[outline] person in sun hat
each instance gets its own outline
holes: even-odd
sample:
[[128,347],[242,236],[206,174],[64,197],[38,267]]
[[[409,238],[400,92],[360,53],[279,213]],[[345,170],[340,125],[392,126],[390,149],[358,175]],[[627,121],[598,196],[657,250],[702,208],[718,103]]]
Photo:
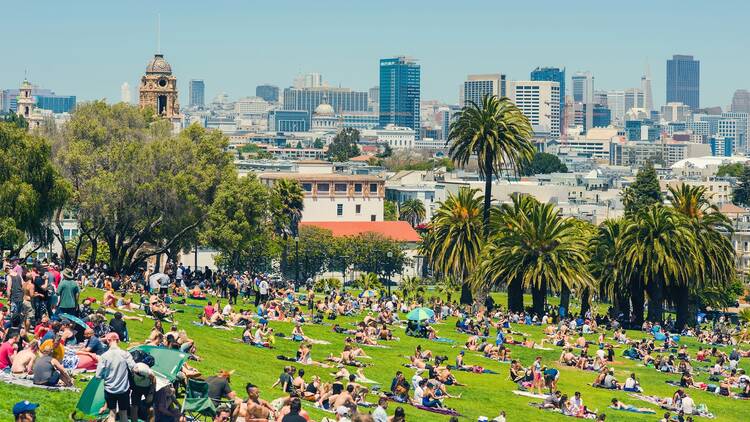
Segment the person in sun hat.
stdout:
[[32,422],[36,420],[36,410],[39,406],[39,404],[25,400],[17,403],[13,406],[13,413],[15,422]]
[[78,315],[78,311],[80,288],[74,278],[73,271],[67,267],[62,273],[62,280],[57,289],[58,300],[57,305],[58,313],[65,313],[76,316]]

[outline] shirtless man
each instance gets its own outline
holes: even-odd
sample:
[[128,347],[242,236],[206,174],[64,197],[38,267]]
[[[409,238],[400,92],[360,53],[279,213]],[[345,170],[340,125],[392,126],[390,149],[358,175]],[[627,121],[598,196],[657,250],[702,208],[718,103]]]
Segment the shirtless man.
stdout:
[[233,419],[238,422],[266,422],[269,420],[269,416],[275,415],[276,412],[267,401],[259,398],[260,391],[257,386],[256,386],[251,383],[246,384],[246,391],[249,398],[245,401],[237,400],[237,405],[234,410]]
[[331,404],[330,408],[337,409],[342,406],[350,407],[348,408],[352,409],[356,409],[356,403],[353,395],[355,388],[354,384],[349,384],[344,391],[337,395],[331,396],[329,400]]
[[34,340],[24,349],[15,354],[12,362],[11,371],[13,375],[23,375],[32,373],[34,362],[37,356],[38,346],[38,342]]

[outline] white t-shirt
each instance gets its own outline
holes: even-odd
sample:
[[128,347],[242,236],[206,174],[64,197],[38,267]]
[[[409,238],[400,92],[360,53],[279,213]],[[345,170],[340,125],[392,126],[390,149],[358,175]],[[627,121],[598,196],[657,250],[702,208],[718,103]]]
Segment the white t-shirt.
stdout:
[[414,389],[416,390],[416,389],[420,387],[418,386],[419,382],[423,379],[420,375],[416,374],[411,378],[411,382]]
[[692,415],[694,411],[695,404],[692,398],[688,396],[686,396],[682,398],[681,403],[681,410],[687,415]]
[[624,388],[632,389],[636,387],[636,381],[632,377],[628,377],[625,381],[624,386]]
[[265,295],[268,294],[269,285],[268,285],[267,281],[263,280],[262,280],[259,285],[259,291],[261,295]]
[[417,386],[414,391],[413,397],[414,401],[421,405],[423,396],[423,390],[421,387]]
[[227,303],[223,308],[222,313],[222,315],[229,315],[232,309],[231,305]]
[[375,410],[373,411],[372,416],[373,420],[376,422],[386,422],[388,421],[388,417],[386,411],[381,406],[377,406]]
[[604,359],[606,355],[604,350],[602,349],[598,349],[596,352],[596,356],[600,359]]

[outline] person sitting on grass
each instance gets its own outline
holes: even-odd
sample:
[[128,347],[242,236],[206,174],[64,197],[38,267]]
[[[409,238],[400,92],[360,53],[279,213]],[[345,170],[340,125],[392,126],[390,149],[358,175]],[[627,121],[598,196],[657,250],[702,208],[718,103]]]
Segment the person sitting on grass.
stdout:
[[625,380],[623,387],[623,391],[634,392],[641,392],[643,391],[638,380],[636,378],[635,374],[631,373],[629,377]]
[[64,386],[73,386],[73,381],[59,361],[52,356],[53,350],[53,345],[49,343],[44,343],[40,349],[41,356],[34,361],[32,370],[33,374],[33,381],[35,385],[48,386],[54,387],[60,384]]
[[27,346],[27,347],[15,354],[11,367],[11,373],[14,375],[20,376],[33,373],[33,366],[36,359],[39,346],[38,340],[32,340]]

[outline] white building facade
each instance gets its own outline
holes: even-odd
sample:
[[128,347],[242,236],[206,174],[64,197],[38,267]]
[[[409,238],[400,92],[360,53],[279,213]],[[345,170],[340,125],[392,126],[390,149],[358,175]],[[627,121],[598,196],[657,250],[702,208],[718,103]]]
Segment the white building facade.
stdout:
[[548,81],[510,81],[508,90],[510,98],[529,120],[536,134],[541,135],[545,134],[552,138],[560,138],[560,124],[561,120],[560,111],[560,88],[558,82]]

